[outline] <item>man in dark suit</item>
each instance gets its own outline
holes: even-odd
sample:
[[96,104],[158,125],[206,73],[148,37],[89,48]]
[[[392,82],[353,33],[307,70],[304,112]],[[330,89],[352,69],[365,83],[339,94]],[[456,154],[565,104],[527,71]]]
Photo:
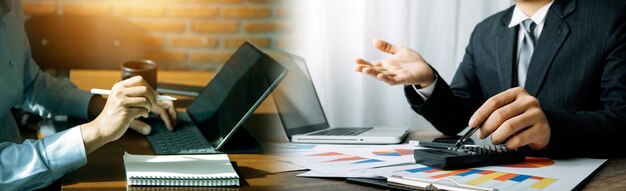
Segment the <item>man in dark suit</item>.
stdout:
[[370,62],[358,58],[355,70],[372,76],[391,85],[403,84],[406,96],[412,108],[424,117],[445,135],[455,135],[468,126],[472,128],[480,127],[479,138],[483,139],[491,134],[493,144],[504,144],[511,149],[527,145],[549,156],[562,157],[582,156],[601,157],[625,154],[624,143],[626,139],[626,0],[597,0],[517,0],[516,5],[486,19],[477,25],[472,35],[464,57],[450,85],[445,82],[420,54],[410,49],[396,46],[381,40],[374,40],[374,47],[391,54],[391,58]]

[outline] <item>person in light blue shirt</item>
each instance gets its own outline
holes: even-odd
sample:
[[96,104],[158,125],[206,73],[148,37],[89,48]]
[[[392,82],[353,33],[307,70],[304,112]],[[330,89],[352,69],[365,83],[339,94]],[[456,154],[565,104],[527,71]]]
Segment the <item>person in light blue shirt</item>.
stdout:
[[[29,190],[45,187],[65,174],[82,166],[87,162],[87,155],[106,143],[119,139],[129,127],[147,135],[150,131],[150,126],[135,119],[140,116],[148,116],[150,111],[159,114],[171,131],[175,119],[175,112],[172,102],[155,102],[156,92],[140,77],[134,77],[118,83],[113,86],[111,95],[106,99],[78,89],[66,79],[57,79],[42,71],[32,58],[28,41],[24,28],[24,14],[19,0],[0,0],[0,190]],[[93,121],[37,140],[22,140],[15,120],[10,111],[14,107],[19,108],[47,117],[57,114],[67,115],[86,119],[90,116],[96,117]]]

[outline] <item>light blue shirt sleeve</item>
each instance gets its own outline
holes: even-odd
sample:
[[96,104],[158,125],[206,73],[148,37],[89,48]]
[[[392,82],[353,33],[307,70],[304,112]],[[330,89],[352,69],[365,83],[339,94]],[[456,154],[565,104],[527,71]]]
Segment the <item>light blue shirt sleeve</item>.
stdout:
[[0,143],[0,190],[30,190],[46,186],[63,176],[64,174],[76,169],[86,164],[87,160],[80,127],[79,126],[45,137],[39,140],[27,140],[20,144],[5,142]]
[[0,0],[0,91],[0,143],[0,190],[30,190],[46,186],[61,177],[66,173],[83,166],[87,160],[81,131],[79,127],[74,127],[65,131],[37,140],[21,140],[17,124],[10,111],[11,107],[18,107],[35,112],[45,117],[49,117],[53,114],[63,114],[78,117],[87,118],[88,105],[92,95],[87,92],[77,89],[68,79],[57,79],[42,71],[32,59],[27,37],[24,28],[24,17],[20,0]]

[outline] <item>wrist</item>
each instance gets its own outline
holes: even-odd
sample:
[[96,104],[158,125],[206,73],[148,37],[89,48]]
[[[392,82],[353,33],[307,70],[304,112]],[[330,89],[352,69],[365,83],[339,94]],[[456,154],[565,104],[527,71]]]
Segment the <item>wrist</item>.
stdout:
[[95,120],[88,123],[80,125],[83,141],[85,145],[85,149],[88,154],[94,151],[98,148],[107,143],[110,142],[109,139],[104,136],[101,132],[97,122]]
[[432,84],[433,84],[436,78],[432,78],[434,79],[427,81],[429,82],[423,83],[418,83],[418,85],[420,86],[420,90],[422,88],[428,87]]
[[428,87],[432,84],[437,80],[438,76],[429,68],[429,74],[425,75],[426,77],[426,79],[422,82],[417,84],[422,88]]

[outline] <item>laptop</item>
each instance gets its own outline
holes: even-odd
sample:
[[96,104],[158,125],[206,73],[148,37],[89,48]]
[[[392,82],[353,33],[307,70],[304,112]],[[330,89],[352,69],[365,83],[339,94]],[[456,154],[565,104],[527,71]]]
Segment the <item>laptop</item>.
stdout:
[[200,93],[184,113],[178,113],[177,126],[173,132],[168,131],[161,119],[150,122],[154,132],[147,136],[148,141],[156,154],[192,154],[215,153],[219,151],[251,115],[262,102],[287,74],[287,70],[270,57],[248,42],[244,42]]
[[334,143],[357,144],[393,144],[401,142],[408,132],[408,127],[331,127],[328,122],[322,107],[304,59],[298,56],[279,50],[272,52],[271,56],[290,72],[272,94],[284,129],[288,137],[292,142],[305,143]]

